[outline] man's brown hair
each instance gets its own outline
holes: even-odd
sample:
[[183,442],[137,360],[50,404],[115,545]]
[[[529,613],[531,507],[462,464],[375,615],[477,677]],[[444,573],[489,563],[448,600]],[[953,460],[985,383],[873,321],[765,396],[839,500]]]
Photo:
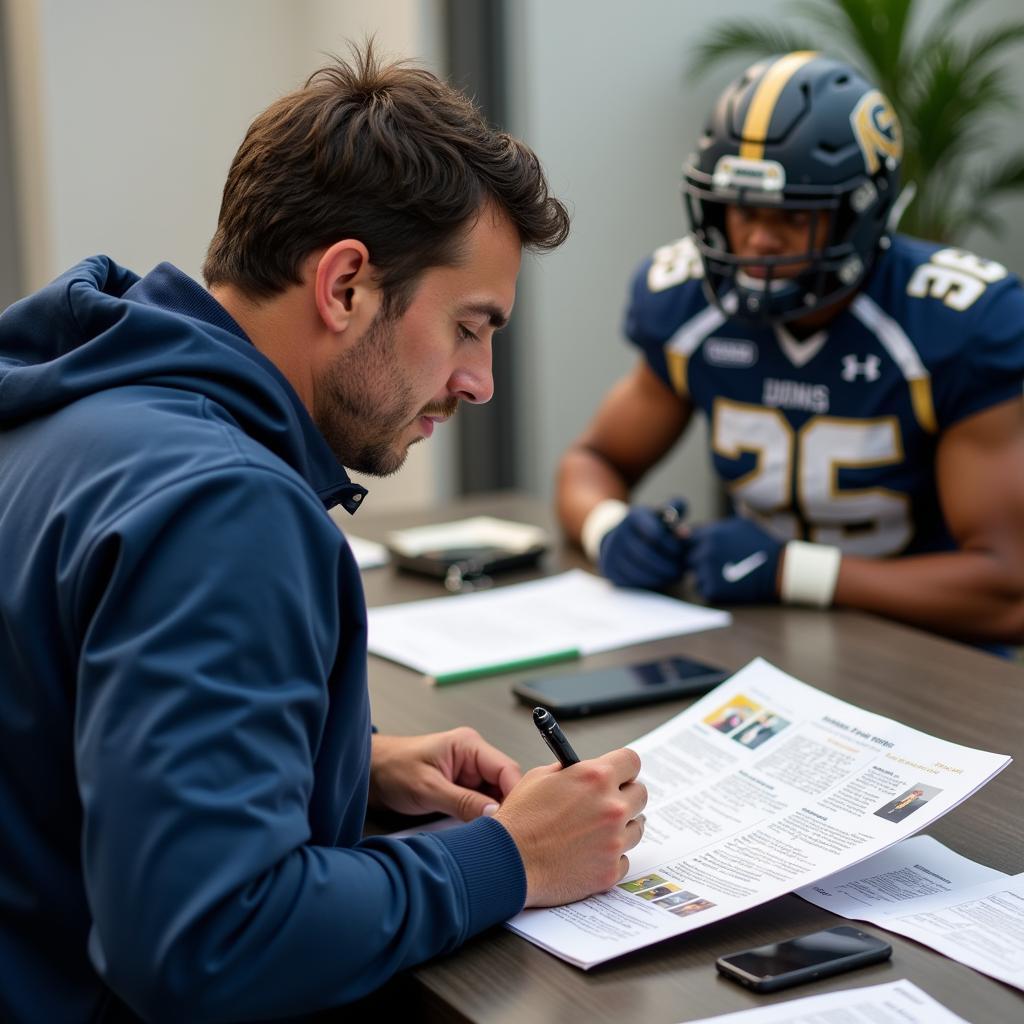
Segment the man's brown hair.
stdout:
[[382,63],[370,43],[352,50],[351,63],[339,59],[313,73],[303,88],[279,99],[253,121],[232,163],[224,189],[218,224],[202,271],[208,285],[230,283],[252,298],[269,297],[301,281],[301,266],[307,255],[346,237],[364,242],[390,308],[400,312],[420,275],[427,267],[457,264],[461,234],[489,200],[512,219],[525,249],[546,250],[559,246],[568,235],[569,217],[561,201],[551,196],[537,157],[527,145],[489,126],[471,101],[428,71],[403,62]]

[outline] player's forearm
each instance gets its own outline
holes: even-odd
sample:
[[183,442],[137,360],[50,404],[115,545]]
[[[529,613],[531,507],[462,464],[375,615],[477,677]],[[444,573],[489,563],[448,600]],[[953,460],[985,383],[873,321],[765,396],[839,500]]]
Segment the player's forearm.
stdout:
[[583,524],[589,512],[600,502],[609,498],[629,501],[629,486],[624,477],[607,461],[595,452],[580,445],[575,445],[567,451],[560,462],[557,483],[557,509],[560,520],[570,540],[579,543]]
[[952,636],[973,640],[1014,644],[1024,643],[1024,575],[987,552],[958,551],[891,559],[872,559],[847,556],[842,559],[834,599],[835,605],[862,609]]

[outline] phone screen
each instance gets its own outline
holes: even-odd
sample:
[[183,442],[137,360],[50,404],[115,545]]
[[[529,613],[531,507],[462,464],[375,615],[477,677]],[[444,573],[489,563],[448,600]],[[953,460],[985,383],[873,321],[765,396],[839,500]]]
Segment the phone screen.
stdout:
[[706,692],[728,676],[726,670],[692,659],[676,656],[641,664],[572,673],[553,677],[528,679],[514,685],[514,690],[521,699],[548,707],[564,716],[579,715]]
[[777,943],[762,946],[720,958],[720,969],[746,983],[771,983],[770,987],[775,988],[815,977],[823,977],[847,966],[853,967],[885,959],[891,952],[890,944],[851,927],[841,926]]

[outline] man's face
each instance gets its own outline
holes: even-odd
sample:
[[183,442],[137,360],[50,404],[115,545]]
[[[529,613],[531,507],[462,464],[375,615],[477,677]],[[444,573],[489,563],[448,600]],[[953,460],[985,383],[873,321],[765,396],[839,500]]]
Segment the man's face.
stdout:
[[517,231],[506,215],[486,206],[464,237],[464,257],[457,266],[429,268],[421,275],[406,310],[397,317],[387,315],[383,307],[360,338],[329,366],[314,382],[314,420],[341,463],[351,469],[382,477],[396,472],[404,462],[410,445],[432,434],[435,425],[453,415],[460,400],[483,404],[492,397],[491,345],[494,332],[506,323],[511,312],[522,249]]
[[[829,215],[827,211],[811,211],[749,206],[729,205],[726,210],[726,229],[730,246],[734,254],[742,259],[754,260],[775,257],[797,256],[805,254],[809,249],[820,250],[826,243]],[[792,264],[773,267],[771,275],[774,279],[794,277],[808,267],[807,262],[796,262]],[[754,265],[744,266],[744,272],[752,278],[764,279],[767,275],[767,267]]]

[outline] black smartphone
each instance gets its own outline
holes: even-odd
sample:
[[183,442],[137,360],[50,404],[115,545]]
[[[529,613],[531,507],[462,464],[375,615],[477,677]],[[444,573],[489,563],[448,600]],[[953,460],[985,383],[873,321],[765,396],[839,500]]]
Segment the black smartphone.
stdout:
[[720,957],[716,962],[717,970],[727,977],[757,992],[770,992],[886,960],[893,954],[890,944],[852,926],[839,926],[830,929]]
[[720,683],[730,674],[724,669],[685,657],[673,656],[649,663],[571,673],[556,676],[524,679],[513,684],[513,692],[525,703],[547,707],[559,717],[568,718],[704,693]]

